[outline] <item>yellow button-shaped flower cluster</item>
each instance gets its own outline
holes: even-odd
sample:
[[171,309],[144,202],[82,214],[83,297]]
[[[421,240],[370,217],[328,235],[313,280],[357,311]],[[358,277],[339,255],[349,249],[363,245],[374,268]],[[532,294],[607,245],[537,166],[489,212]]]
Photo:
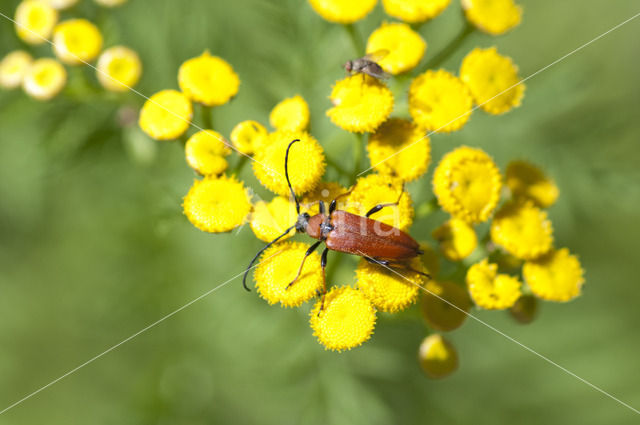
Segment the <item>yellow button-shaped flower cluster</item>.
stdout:
[[313,191],[307,193],[303,198],[301,202],[301,208],[302,212],[306,212],[312,216],[319,213],[319,205],[318,201],[322,201],[325,205],[325,211],[328,211],[329,204],[335,199],[337,199],[337,209],[339,210],[344,209],[347,202],[347,196],[339,196],[347,193],[347,189],[335,182],[320,182]]
[[[382,311],[393,313],[404,309],[417,301],[420,289],[425,283],[425,278],[416,272],[399,267],[395,268],[372,263],[363,258],[359,262],[356,272],[357,283],[358,287],[371,301],[376,308]],[[414,269],[426,273],[426,269],[417,257],[408,263]]]
[[409,111],[415,122],[422,127],[432,132],[450,132],[458,130],[463,127],[469,119],[472,111],[472,98],[468,88],[459,78],[444,70],[433,71],[429,70],[414,79],[409,90]]
[[377,62],[385,71],[395,75],[406,72],[416,67],[421,60],[427,48],[427,44],[418,33],[411,29],[409,25],[401,23],[384,23],[369,36],[366,48],[366,53],[371,54],[381,51],[386,51],[389,53]]
[[16,50],[7,54],[0,62],[0,87],[7,89],[13,89],[21,86],[23,81],[24,76],[34,60],[28,52],[21,50]]
[[188,128],[193,114],[192,104],[185,95],[175,90],[164,90],[155,94],[145,102],[140,113],[139,122],[141,129],[151,137],[157,140],[169,140],[177,138],[184,134]]
[[240,153],[247,154],[252,154],[264,145],[268,136],[268,131],[263,125],[256,121],[250,120],[246,120],[237,124],[233,129],[230,136],[232,144]]
[[[289,201],[289,199],[281,196],[276,196],[269,202],[261,201],[255,202],[250,224],[251,228],[257,238],[263,241],[268,242],[272,241],[295,223],[297,218],[296,208],[294,203]],[[291,231],[284,237],[281,240],[287,239],[295,234],[295,229],[291,229]]]
[[109,91],[122,92],[129,90],[137,84],[140,78],[142,71],[142,64],[137,53],[133,50],[124,46],[114,46],[104,51],[100,56],[97,63],[97,77],[102,86]]
[[551,301],[564,302],[568,301],[580,295],[582,286],[584,283],[583,270],[577,257],[570,254],[569,249],[564,248],[557,250],[552,250],[547,254],[534,260],[526,261],[523,267],[523,276],[525,281],[535,295],[543,299]]
[[482,260],[482,261],[471,266],[467,272],[466,279],[469,292],[474,302],[480,307],[487,309],[505,309],[511,307],[521,295],[521,284],[517,278],[504,274],[497,274],[498,268],[496,264],[489,263],[487,259]]
[[325,161],[324,152],[317,140],[307,133],[301,132],[294,132],[278,131],[269,135],[269,139],[263,148],[259,149],[254,156],[253,169],[257,178],[266,188],[279,195],[288,196],[290,192],[285,177],[285,156],[288,145],[295,139],[301,139],[291,149],[289,153],[288,170],[291,183],[296,195],[301,195],[315,188],[323,176],[325,169]]
[[388,15],[409,23],[420,23],[438,16],[449,4],[451,0],[381,0],[385,11]]
[[28,95],[38,100],[44,101],[54,98],[64,87],[67,80],[67,73],[63,65],[59,62],[50,58],[42,58],[34,61],[32,65],[27,70],[22,80],[23,89]]
[[310,324],[319,342],[327,349],[339,351],[348,350],[360,345],[370,338],[374,328],[376,320],[375,310],[368,298],[360,291],[348,286],[344,286],[331,289],[322,300],[318,301],[310,313]]
[[91,22],[85,19],[71,19],[60,23],[54,28],[53,36],[54,52],[59,59],[66,64],[71,65],[78,65],[93,61],[100,53],[103,43],[103,38],[98,28]]
[[515,4],[514,0],[462,0],[462,5],[467,19],[480,30],[492,35],[499,35],[504,33],[518,25],[521,20],[522,11],[521,7]]
[[38,0],[25,0],[18,5],[14,19],[16,32],[19,38],[27,43],[35,45],[45,43],[51,35],[52,31],[58,20],[58,12],[50,5],[45,2]]
[[299,278],[290,287],[289,284],[295,279],[309,245],[297,242],[284,242],[273,245],[263,253],[254,274],[257,289],[260,296],[270,304],[280,303],[284,307],[295,307],[312,298],[322,287],[323,283],[322,273],[320,265],[320,256],[316,251],[306,259]]
[[185,145],[185,155],[187,163],[197,172],[202,175],[217,175],[223,173],[227,167],[227,161],[223,158],[231,153],[228,143],[221,134],[212,130],[203,130],[196,133],[189,138]]
[[184,213],[192,224],[202,231],[215,233],[226,232],[244,223],[251,209],[250,197],[242,182],[237,181],[234,177],[228,177],[223,175],[218,177],[207,177],[202,180],[195,180],[193,185],[184,199],[183,204]]
[[518,68],[509,57],[500,55],[495,47],[485,49],[476,48],[464,58],[460,70],[460,77],[468,87],[477,105],[490,114],[501,114],[507,112],[513,108],[520,106],[523,95],[524,97],[525,86],[518,75]]
[[452,261],[459,261],[469,256],[474,251],[477,246],[477,236],[474,229],[470,224],[463,220],[452,218],[442,225],[433,231],[432,236],[439,242],[441,251],[446,258]]
[[178,82],[181,90],[188,98],[195,102],[201,103],[207,106],[218,106],[224,104],[237,94],[239,87],[240,81],[238,76],[227,62],[220,58],[212,55],[206,50],[201,56],[187,60],[181,66],[178,73]]
[[415,180],[423,175],[427,170],[430,160],[430,140],[419,127],[410,121],[398,118],[392,118],[384,123],[370,136],[367,146],[368,155],[373,168],[381,174],[387,174],[397,177],[406,182]]
[[270,113],[270,123],[276,130],[291,131],[303,131],[308,128],[310,116],[309,108],[305,100],[299,95],[297,95],[290,98],[285,99],[276,105]]
[[365,17],[368,13],[372,11],[378,0],[308,0],[311,6],[321,17],[330,22],[346,24],[355,22]]
[[58,10],[63,10],[68,8],[74,5],[79,1],[77,0],[43,0],[47,3],[54,8]]
[[327,115],[335,125],[345,130],[356,133],[373,132],[388,118],[393,108],[394,101],[392,92],[381,82],[376,78],[363,74],[356,74],[339,81],[335,84],[330,97],[333,107],[327,111]]
[[432,334],[424,339],[419,348],[418,358],[421,366],[426,375],[435,379],[443,378],[453,373],[458,367],[458,356],[457,352],[452,344],[438,334]]
[[559,191],[554,181],[543,173],[541,169],[526,161],[512,161],[507,165],[506,174],[506,184],[514,198],[519,198],[528,199],[532,201],[542,208],[546,208],[552,205],[556,200],[559,195]]
[[472,304],[467,291],[459,285],[450,281],[429,281],[426,286],[426,293],[422,296],[421,308],[424,319],[431,328],[441,331],[450,331],[456,329],[462,325],[467,317]]
[[433,187],[439,203],[443,210],[456,217],[472,223],[484,222],[489,219],[499,200],[502,184],[500,172],[494,162],[485,152],[480,149],[463,146],[447,154],[441,161],[436,168],[433,179]]

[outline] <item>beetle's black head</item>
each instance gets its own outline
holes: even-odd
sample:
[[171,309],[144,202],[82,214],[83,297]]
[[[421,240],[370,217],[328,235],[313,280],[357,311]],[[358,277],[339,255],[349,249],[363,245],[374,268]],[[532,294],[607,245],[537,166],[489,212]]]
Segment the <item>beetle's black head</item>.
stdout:
[[306,233],[306,231],[310,217],[309,213],[303,212],[305,213],[300,214],[295,225],[296,231],[302,233]]

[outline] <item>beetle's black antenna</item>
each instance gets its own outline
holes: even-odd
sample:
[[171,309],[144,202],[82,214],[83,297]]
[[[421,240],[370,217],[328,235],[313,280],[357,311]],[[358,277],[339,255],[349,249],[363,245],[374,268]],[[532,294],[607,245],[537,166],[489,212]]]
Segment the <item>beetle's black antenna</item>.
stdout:
[[298,216],[300,213],[300,206],[297,198],[290,182],[289,176],[288,173],[288,161],[289,151],[292,145],[295,143],[300,141],[300,139],[294,139],[288,146],[286,151],[285,160],[285,174],[288,185],[296,204],[296,209]]
[[243,285],[246,290],[250,292],[250,290],[246,284],[246,280],[248,273],[257,259],[264,251],[275,243],[290,232],[291,230],[295,228],[295,224],[289,228],[282,234],[270,242],[257,253],[251,261],[244,274],[243,279]]

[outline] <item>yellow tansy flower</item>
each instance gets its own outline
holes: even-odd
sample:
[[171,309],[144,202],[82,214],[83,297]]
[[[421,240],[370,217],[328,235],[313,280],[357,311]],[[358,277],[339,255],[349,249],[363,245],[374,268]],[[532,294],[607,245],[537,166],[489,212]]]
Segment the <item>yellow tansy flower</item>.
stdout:
[[475,303],[480,307],[487,309],[505,309],[511,307],[521,295],[521,284],[517,278],[504,274],[497,274],[497,264],[490,263],[485,259],[471,266],[467,272],[466,279],[469,292]]
[[549,251],[552,247],[553,240],[551,223],[547,217],[547,213],[535,206],[529,201],[524,202],[510,202],[505,204],[496,213],[491,225],[490,232],[492,241],[503,248],[508,252],[518,258],[525,259],[533,259]]
[[461,129],[469,119],[472,111],[472,98],[469,90],[461,80],[445,70],[433,71],[429,70],[414,79],[410,86],[409,93],[409,111],[415,122],[422,127],[430,131],[443,132],[450,132]]
[[42,58],[34,61],[32,65],[27,69],[22,82],[23,90],[30,96],[38,100],[48,100],[56,96],[65,86],[67,79],[67,73],[63,65],[59,62],[50,58]]
[[[416,302],[420,289],[425,283],[425,278],[418,273],[398,267],[394,267],[384,266],[372,263],[362,258],[359,262],[356,272],[357,284],[362,293],[368,297],[376,308],[382,311],[393,313],[404,309]],[[427,272],[419,258],[415,258],[409,263],[413,269],[423,272]]]
[[337,209],[339,210],[344,209],[348,198],[349,197],[345,196],[338,198],[338,196],[346,193],[347,189],[335,182],[320,182],[316,188],[304,196],[301,202],[301,210],[308,213],[312,216],[319,213],[319,205],[317,201],[324,201],[326,212],[332,200],[337,198]]
[[234,177],[228,177],[223,175],[218,177],[209,176],[201,180],[195,180],[193,185],[184,199],[183,205],[184,213],[192,224],[197,228],[203,231],[214,233],[227,232],[244,223],[245,219],[250,212],[251,206],[249,195],[242,182],[237,181]]
[[140,112],[139,123],[141,129],[151,137],[157,140],[170,140],[179,137],[188,129],[193,112],[192,105],[188,98],[181,93],[175,90],[164,90],[153,95],[150,99],[146,101]]
[[192,101],[201,103],[207,106],[218,106],[224,104],[237,94],[240,82],[239,77],[228,63],[219,57],[213,56],[206,50],[201,56],[187,60],[180,66],[178,74],[178,83],[183,93],[189,97]]
[[518,25],[521,21],[522,9],[512,0],[461,0],[462,6],[468,21],[482,31],[494,35],[499,35],[504,33]]
[[477,246],[477,236],[472,226],[463,220],[452,218],[451,219],[433,231],[432,236],[439,242],[441,251],[446,258],[452,261],[459,261],[469,256],[474,251]]
[[530,199],[539,206],[543,208],[551,206],[556,200],[559,194],[559,190],[554,181],[545,175],[541,169],[530,163],[525,161],[512,161],[507,165],[506,174],[506,183],[513,197],[518,198]]
[[58,20],[58,12],[48,4],[42,1],[36,0],[25,0],[18,5],[14,19],[16,32],[19,38],[30,44],[41,44],[47,41],[51,35],[52,31]]
[[95,2],[104,7],[114,7],[119,6],[125,3],[128,0],[94,0]]
[[462,146],[447,154],[441,161],[436,168],[433,179],[434,192],[443,210],[456,217],[472,223],[478,223],[488,220],[499,200],[502,185],[501,176],[497,167],[493,161],[485,152],[480,149]]
[[384,84],[377,79],[364,74],[356,74],[339,81],[335,84],[330,97],[331,101],[334,106],[327,111],[327,115],[335,125],[345,130],[357,133],[372,132],[388,118],[393,108],[393,94]]
[[255,152],[265,144],[268,134],[267,129],[261,124],[252,120],[247,120],[239,123],[233,128],[230,136],[233,146],[240,152],[244,154],[252,154]]
[[451,0],[381,0],[385,11],[388,15],[409,23],[420,23],[438,16],[449,4]]
[[0,87],[7,89],[11,89],[16,88],[22,85],[23,77],[33,62],[33,59],[30,54],[22,50],[16,50],[7,54],[0,62]]
[[564,248],[557,250],[552,250],[547,254],[534,260],[526,261],[523,267],[523,276],[525,281],[535,295],[543,299],[551,301],[564,302],[568,301],[580,295],[582,286],[584,283],[583,270],[577,257],[570,254],[568,249]]
[[327,293],[323,304],[321,300],[316,303],[310,314],[310,324],[319,342],[327,349],[339,351],[351,349],[360,345],[370,338],[374,329],[376,318],[376,312],[368,298],[360,291],[348,286],[333,288]]
[[94,60],[99,55],[103,42],[103,38],[98,28],[92,23],[85,19],[71,19],[60,23],[54,29],[53,35],[54,51],[59,59],[66,64],[71,65],[77,65]]
[[537,298],[531,295],[522,295],[510,309],[509,312],[514,319],[519,322],[523,324],[527,324],[532,322],[537,315],[538,309],[538,302]]
[[[295,204],[287,198],[280,196],[276,196],[268,203],[263,201],[259,201],[255,204],[251,218],[250,225],[256,237],[263,241],[268,242],[272,241],[295,223],[297,218]],[[295,229],[292,229],[289,234],[281,239],[282,240],[295,235]]]
[[323,287],[322,272],[320,261],[320,255],[316,252],[312,253],[305,261],[301,274],[297,281],[287,289],[288,285],[295,279],[309,245],[298,242],[286,242],[273,245],[264,252],[254,274],[257,289],[260,296],[270,304],[280,303],[284,307],[295,307],[312,298]]
[[400,201],[398,205],[386,207],[371,216],[371,218],[402,230],[407,230],[412,223],[414,215],[414,210],[412,204],[412,200],[408,192],[403,192],[402,180],[387,175],[371,174],[358,179],[354,188],[348,198],[346,211],[359,215],[364,216],[370,209],[379,204],[395,203],[400,196]]
[[518,75],[518,68],[509,57],[500,55],[495,47],[484,49],[476,48],[468,54],[463,60],[460,71],[460,77],[468,87],[475,101],[482,109],[491,114],[502,114],[520,105],[525,90],[525,86]]
[[430,161],[430,141],[417,126],[410,121],[398,118],[392,118],[384,123],[370,136],[367,146],[367,150],[371,165],[377,171],[382,174],[390,174],[408,182],[418,178],[426,172]]
[[45,0],[46,4],[47,3],[52,7],[58,10],[61,10],[66,9],[74,5],[79,1],[77,0]]
[[137,53],[133,50],[123,46],[114,46],[104,51],[100,56],[97,63],[97,77],[102,86],[108,90],[118,92],[123,92],[136,85],[140,78],[142,71],[142,64]]
[[293,131],[301,131],[306,130],[309,124],[310,114],[308,104],[299,94],[290,98],[285,99],[276,105],[272,110],[270,114],[270,123],[276,130]]
[[434,248],[427,242],[420,241],[420,248],[424,253],[420,257],[428,272],[433,278],[438,275],[440,268],[440,257]]
[[192,135],[187,141],[185,145],[185,154],[186,160],[190,167],[202,175],[218,175],[225,171],[227,167],[227,161],[222,157],[230,154],[231,150],[221,134],[212,130],[202,130]]
[[278,131],[269,135],[266,145],[255,154],[253,165],[254,173],[258,179],[266,188],[279,195],[288,196],[290,192],[285,177],[285,156],[288,145],[295,139],[301,139],[290,149],[288,167],[290,180],[296,195],[301,195],[315,188],[323,176],[325,169],[325,161],[324,152],[317,140],[307,133],[301,132],[292,132]]
[[424,319],[431,328],[441,331],[450,331],[456,329],[461,326],[467,317],[472,304],[467,291],[459,285],[453,282],[447,281],[429,281],[426,286],[427,291],[423,296],[421,302],[421,308]]
[[377,0],[308,0],[311,6],[321,17],[330,22],[346,24],[355,22],[363,18],[375,7]]
[[424,339],[419,348],[418,358],[421,366],[426,375],[433,379],[443,378],[453,373],[458,367],[458,355],[453,345],[438,334],[432,334]]
[[408,71],[416,67],[421,60],[428,45],[417,32],[413,31],[409,25],[402,23],[384,23],[369,36],[366,48],[366,53],[373,53],[379,51],[385,50],[389,52],[385,57],[377,62],[385,71],[395,75]]

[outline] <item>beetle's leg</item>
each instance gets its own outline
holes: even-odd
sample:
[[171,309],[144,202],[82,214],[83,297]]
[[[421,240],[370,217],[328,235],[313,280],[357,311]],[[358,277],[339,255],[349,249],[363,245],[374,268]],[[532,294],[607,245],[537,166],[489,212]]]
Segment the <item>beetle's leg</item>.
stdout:
[[330,215],[336,210],[337,206],[337,200],[342,197],[347,196],[353,191],[353,189],[339,195],[331,201],[329,208],[329,215]]
[[324,308],[324,304],[326,293],[327,293],[326,280],[325,270],[327,262],[327,257],[329,249],[326,247],[323,251],[321,258],[321,264],[323,280],[323,289],[320,308],[318,312],[318,316],[320,313]]
[[369,210],[366,215],[367,218],[371,216],[373,214],[377,212],[386,207],[398,205],[404,193],[404,183],[402,189],[402,190],[398,198],[395,202],[391,203],[380,204],[376,205]]
[[309,248],[306,252],[304,256],[301,264],[298,270],[296,277],[286,286],[285,290],[292,286],[298,279],[300,276],[305,262],[308,256],[312,254],[322,242],[323,241],[317,241],[311,246]]
[[318,201],[319,205],[319,213],[322,215],[326,214],[325,213],[325,205],[323,201],[321,200]]

